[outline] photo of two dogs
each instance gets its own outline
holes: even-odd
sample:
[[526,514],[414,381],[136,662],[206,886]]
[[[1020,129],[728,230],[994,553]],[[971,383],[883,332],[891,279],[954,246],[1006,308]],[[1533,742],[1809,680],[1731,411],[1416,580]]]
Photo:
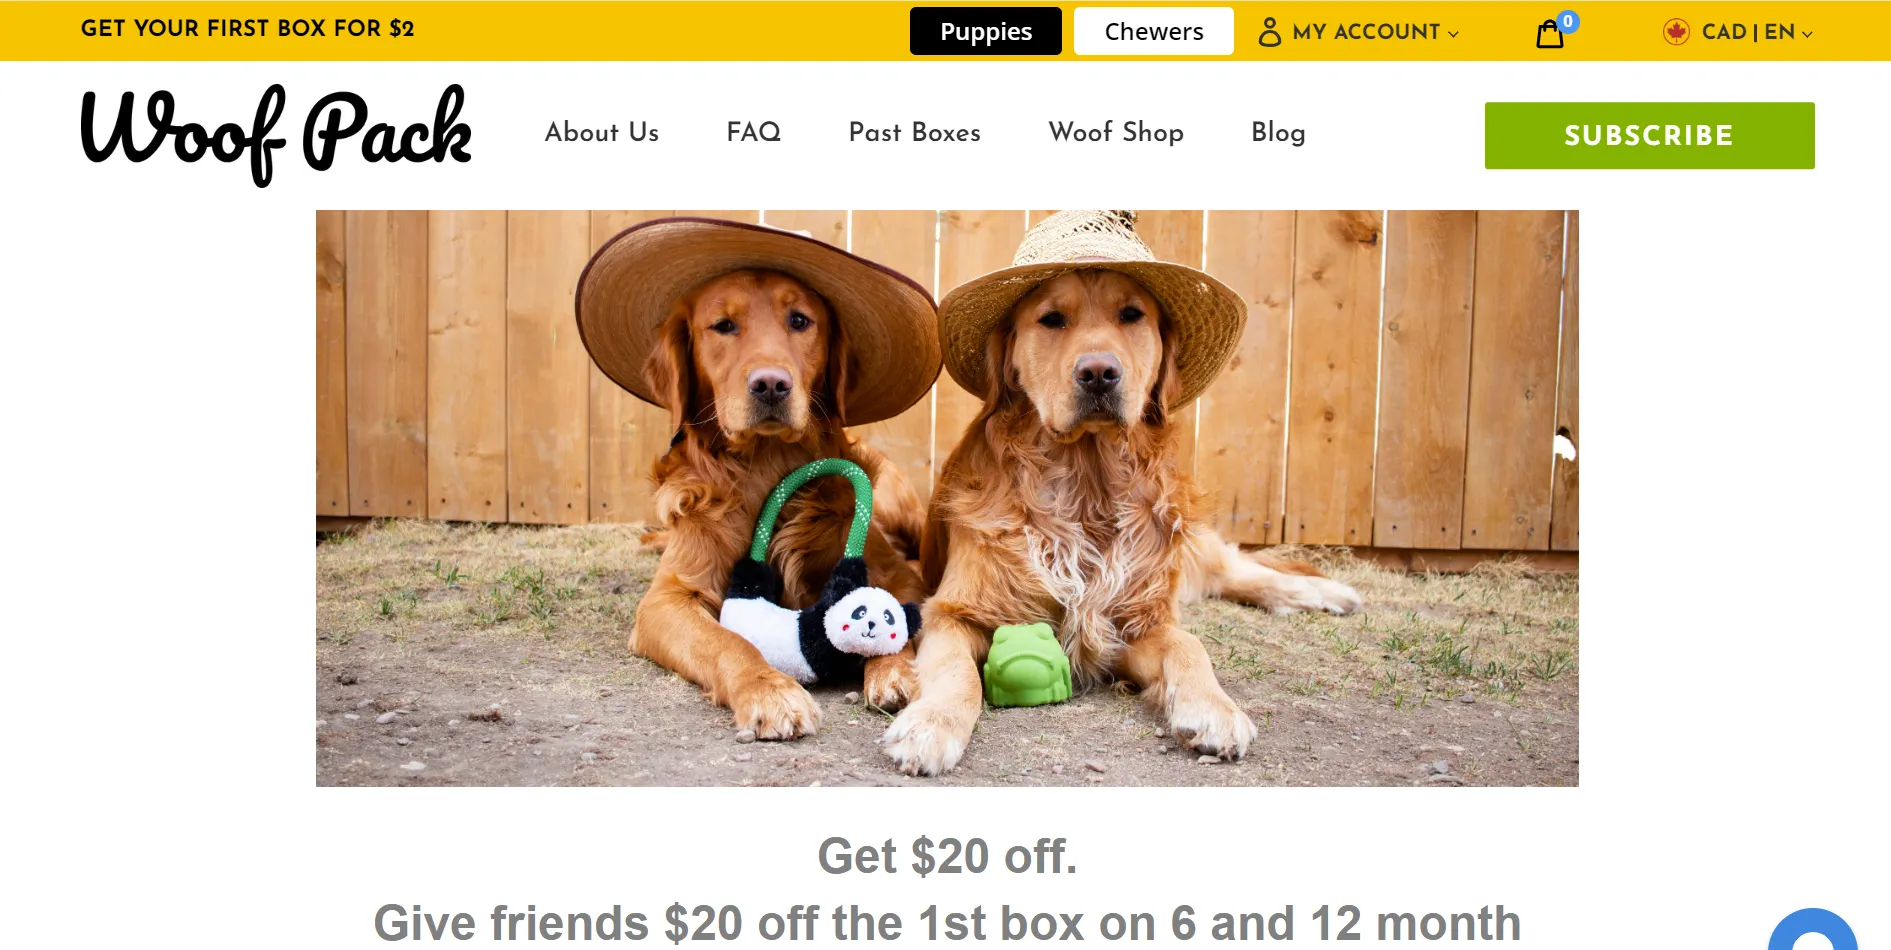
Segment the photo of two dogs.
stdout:
[[[733,761],[750,762],[755,750],[820,742],[826,717],[819,689],[849,689],[848,701],[887,717],[877,737],[878,767],[856,755],[841,766],[851,778],[948,778],[979,750],[995,631],[1044,624],[1051,657],[1079,697],[1133,696],[1171,763],[1241,763],[1263,729],[1216,672],[1214,623],[1191,625],[1184,611],[1362,625],[1332,636],[1335,656],[1349,658],[1370,628],[1373,596],[1310,562],[1318,560],[1366,583],[1390,573],[1320,549],[1245,549],[1216,530],[1216,501],[1190,477],[1195,402],[1233,362],[1249,315],[1245,297],[1192,263],[1161,260],[1140,237],[1132,211],[1066,211],[1037,217],[1009,265],[934,295],[905,274],[802,232],[687,214],[648,219],[609,237],[590,256],[572,293],[580,338],[599,375],[652,407],[670,437],[648,464],[652,517],[636,541],[655,560],[640,596],[599,628],[617,625],[618,665],[644,659],[692,684],[723,715]],[[864,437],[864,428],[924,405],[942,371],[978,402],[963,432],[937,432],[939,461],[929,495]],[[1446,632],[1407,648],[1397,632],[1378,644],[1430,677],[1424,700],[1472,701],[1478,643],[1457,644]],[[724,601],[752,548],[786,628],[770,644],[732,620]],[[1574,782],[1574,695],[1548,716],[1568,759],[1537,778],[1490,774],[1496,782]],[[803,663],[802,647],[838,656],[867,636],[908,634],[842,666]],[[1548,582],[1568,616],[1547,621],[1574,641],[1574,576]],[[783,481],[813,463],[860,473],[859,485],[816,476],[790,492]],[[891,596],[870,607],[831,589],[845,573]],[[1423,778],[1462,784],[1464,771],[1426,760]],[[1403,585],[1438,580],[1431,572],[1380,585],[1404,609]],[[1537,582],[1538,573],[1480,569],[1511,585]],[[1069,777],[1101,778],[1113,763],[1089,759]],[[424,689],[381,718],[398,729]],[[1006,717],[1057,717],[1052,707],[1006,710]],[[579,758],[594,766],[610,746],[593,742]],[[810,687],[815,669],[853,680]],[[1440,671],[1433,654],[1455,651],[1458,666]],[[1403,610],[1416,630],[1426,609]]]

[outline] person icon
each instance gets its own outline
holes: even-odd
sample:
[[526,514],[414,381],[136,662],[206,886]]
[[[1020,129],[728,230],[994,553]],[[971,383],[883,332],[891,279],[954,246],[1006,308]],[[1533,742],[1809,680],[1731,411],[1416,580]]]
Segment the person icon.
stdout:
[[1264,30],[1259,38],[1259,43],[1262,47],[1269,48],[1278,47],[1282,42],[1282,37],[1275,29],[1276,19],[1268,16],[1264,21]]

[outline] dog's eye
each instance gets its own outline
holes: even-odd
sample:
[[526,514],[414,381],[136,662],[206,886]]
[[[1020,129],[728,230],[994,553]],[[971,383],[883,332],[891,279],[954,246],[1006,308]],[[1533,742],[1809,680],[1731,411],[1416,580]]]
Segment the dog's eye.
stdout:
[[864,619],[868,608],[864,605],[860,605],[852,614],[852,619],[857,620]]
[[1057,311],[1052,311],[1045,314],[1039,318],[1038,323],[1042,326],[1052,329],[1063,329],[1066,325],[1066,319],[1065,315]]
[[1133,306],[1126,306],[1120,311],[1119,316],[1120,322],[1125,323],[1133,323],[1138,321],[1144,316],[1144,312],[1138,308]]
[[710,329],[719,334],[727,335],[735,333],[738,329],[737,324],[732,320],[725,318],[712,325]]
[[804,331],[812,325],[812,320],[803,313],[796,311],[789,315],[788,323],[791,329],[795,331]]

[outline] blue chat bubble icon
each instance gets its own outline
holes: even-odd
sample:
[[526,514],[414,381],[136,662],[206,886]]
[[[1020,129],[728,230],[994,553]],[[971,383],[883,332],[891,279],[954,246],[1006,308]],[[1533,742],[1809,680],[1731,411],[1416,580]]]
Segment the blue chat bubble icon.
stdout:
[[1858,944],[1854,933],[1845,920],[1833,912],[1819,908],[1805,908],[1787,915],[1775,928],[1768,943],[1768,950],[1792,950],[1800,937],[1815,933],[1822,935],[1828,940],[1834,950],[1857,950]]

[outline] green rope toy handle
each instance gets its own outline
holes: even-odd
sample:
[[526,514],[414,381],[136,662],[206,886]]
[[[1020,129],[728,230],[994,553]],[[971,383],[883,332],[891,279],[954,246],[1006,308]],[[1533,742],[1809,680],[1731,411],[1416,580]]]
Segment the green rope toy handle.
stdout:
[[845,476],[854,486],[856,503],[854,515],[849,528],[843,556],[849,558],[863,557],[872,511],[872,486],[867,474],[857,465],[843,459],[828,458],[810,462],[791,472],[770,494],[758,521],[749,555],[752,560],[762,563],[774,532],[779,513],[788,498],[813,478],[831,475]]

